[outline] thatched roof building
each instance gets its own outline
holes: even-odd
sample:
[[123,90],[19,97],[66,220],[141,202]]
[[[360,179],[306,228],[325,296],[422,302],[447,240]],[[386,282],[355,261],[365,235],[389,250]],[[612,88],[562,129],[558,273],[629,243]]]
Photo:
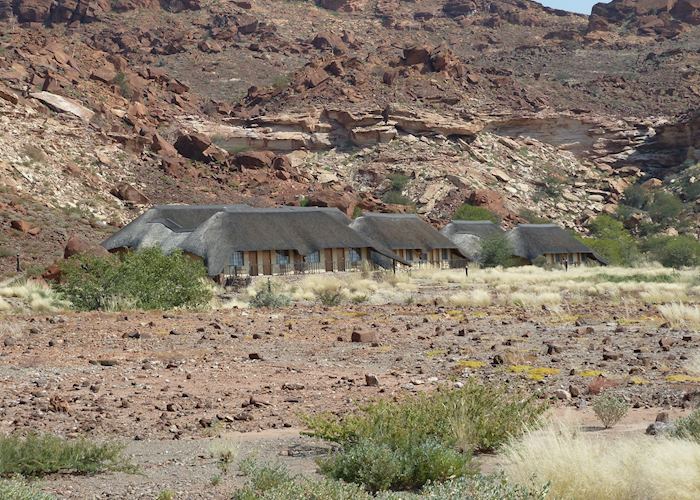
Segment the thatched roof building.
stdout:
[[202,257],[211,276],[224,272],[233,252],[255,252],[294,251],[302,257],[326,249],[358,248],[367,249],[371,259],[374,253],[383,256],[382,262],[394,260],[406,262],[380,243],[373,241],[351,229],[349,219],[341,212],[335,208],[307,207],[254,208],[246,205],[165,205],[152,208],[106,240],[103,245],[106,249],[113,251],[124,248],[133,249],[158,246],[167,252],[177,249]]
[[457,246],[461,253],[470,260],[479,262],[482,240],[505,235],[505,231],[491,221],[453,221],[440,231],[440,232]]
[[390,249],[419,249],[426,252],[436,249],[457,249],[457,246],[428,223],[415,214],[398,214],[368,213],[354,220],[350,225],[353,229],[370,239],[378,242]]
[[591,249],[575,238],[568,232],[556,224],[522,224],[508,232],[507,237],[511,244],[515,256],[528,263],[532,262],[539,257],[545,257],[549,263],[561,263],[567,260],[571,264],[578,264],[590,261],[606,264],[606,262]]

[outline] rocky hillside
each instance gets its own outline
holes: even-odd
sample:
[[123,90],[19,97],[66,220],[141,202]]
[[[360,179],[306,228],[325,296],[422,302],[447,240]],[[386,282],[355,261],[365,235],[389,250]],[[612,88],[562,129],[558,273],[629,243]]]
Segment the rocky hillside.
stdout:
[[[9,272],[19,251],[26,266],[42,266],[61,256],[65,242],[73,233],[96,242],[151,204],[173,202],[329,205],[339,207],[351,215],[361,210],[415,210],[440,225],[464,202],[485,206],[500,215],[506,225],[537,217],[553,218],[581,232],[596,214],[614,211],[626,186],[639,183],[675,191],[684,198],[693,233],[698,231],[698,209],[695,170],[700,102],[700,29],[695,1],[657,2],[623,0],[596,6],[591,18],[546,8],[532,1],[427,0],[211,1],[187,0],[133,1],[0,0],[0,124],[5,132],[0,137],[0,272]],[[665,27],[649,29],[650,16],[663,20]]]

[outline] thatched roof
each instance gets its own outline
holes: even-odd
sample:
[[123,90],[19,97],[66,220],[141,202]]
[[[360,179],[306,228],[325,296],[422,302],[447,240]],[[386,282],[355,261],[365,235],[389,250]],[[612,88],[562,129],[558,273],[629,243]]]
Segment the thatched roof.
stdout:
[[575,238],[568,232],[556,224],[521,224],[509,232],[507,236],[512,246],[514,255],[532,261],[541,255],[549,254],[580,253],[600,262],[605,263],[594,251]]
[[446,237],[441,234],[431,225],[416,215],[412,214],[391,214],[369,213],[354,220],[351,224],[352,228],[369,239],[378,242],[387,248],[396,249],[419,249],[426,252],[435,249],[457,249],[456,245]]
[[234,251],[281,250],[296,250],[300,255],[305,255],[328,248],[370,248],[392,259],[401,260],[398,256],[387,250],[381,248],[353,230],[339,219],[336,214],[329,214],[327,210],[303,209],[251,209],[217,213],[194,231],[179,247],[188,252],[204,257],[210,276],[220,273],[227,264],[230,256]]
[[336,208],[314,207],[285,207],[266,209],[253,208],[246,205],[234,205],[188,206],[166,205],[152,208],[106,240],[102,245],[109,250],[120,248],[140,249],[145,247],[158,246],[167,252],[178,249],[203,257],[210,275],[215,275],[223,271],[233,251],[282,250],[295,250],[303,256],[327,248],[369,248],[389,259],[403,260],[381,244],[370,240],[350,228],[350,220]]
[[453,221],[439,232],[455,243],[462,254],[470,260],[478,261],[480,256],[482,240],[486,238],[490,238],[504,235],[505,233],[499,226],[490,221]]

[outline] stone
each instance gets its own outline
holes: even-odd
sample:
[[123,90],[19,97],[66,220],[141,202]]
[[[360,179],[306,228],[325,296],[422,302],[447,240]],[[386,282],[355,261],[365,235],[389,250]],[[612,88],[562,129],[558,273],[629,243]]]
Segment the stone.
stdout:
[[273,167],[272,166],[276,156],[272,151],[248,151],[237,154],[235,158],[235,163],[242,168],[253,169],[260,169]]
[[360,343],[371,343],[378,342],[378,337],[375,331],[365,332],[367,331],[356,331],[358,330],[352,332],[351,337],[351,342]]
[[69,258],[74,255],[80,255],[109,256],[109,253],[103,246],[89,242],[82,238],[76,235],[72,235],[68,240],[64,249],[64,258]]
[[139,190],[127,183],[121,183],[110,190],[110,193],[117,198],[123,201],[136,204],[143,205],[150,203],[150,200],[142,193]]
[[93,71],[90,76],[91,79],[94,80],[109,84],[113,83],[117,79],[117,74],[113,67],[107,66],[103,66]]
[[94,112],[76,101],[59,95],[44,91],[39,92],[29,93],[30,97],[38,100],[57,112],[64,112],[72,114],[87,122],[90,122],[94,116]]
[[563,389],[558,389],[554,394],[557,399],[564,400],[570,400],[572,396],[569,392]]
[[10,224],[11,228],[21,232],[27,234],[34,236],[39,234],[41,232],[41,228],[30,223],[30,222],[23,220],[13,220]]
[[248,358],[251,360],[262,360],[262,358],[260,354],[256,353],[249,353]]
[[282,389],[287,390],[302,390],[305,388],[304,384],[298,383],[284,383],[282,387]]
[[375,387],[379,386],[379,381],[376,375],[370,374],[365,374],[365,382],[366,386],[371,387]]
[[622,359],[623,355],[623,354],[619,352],[615,352],[607,350],[604,350],[603,355],[603,360],[610,360],[614,361]]
[[199,43],[198,47],[202,52],[209,53],[218,53],[222,52],[223,48],[220,44],[213,40],[203,40]]
[[19,101],[19,97],[11,90],[4,85],[0,84],[0,98],[13,104],[17,104]]

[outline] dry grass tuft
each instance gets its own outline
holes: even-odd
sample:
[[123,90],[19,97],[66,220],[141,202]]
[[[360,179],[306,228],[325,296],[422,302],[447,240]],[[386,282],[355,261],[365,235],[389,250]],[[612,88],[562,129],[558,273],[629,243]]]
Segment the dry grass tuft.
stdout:
[[700,328],[700,306],[693,306],[680,303],[672,303],[659,306],[658,308],[660,313],[665,320],[675,327],[683,327],[696,329]]
[[481,289],[476,289],[466,292],[460,292],[449,297],[448,301],[451,305],[459,307],[485,307],[491,305],[492,301],[491,295],[487,290]]
[[552,498],[565,498],[575,500],[601,499],[631,499],[645,498],[677,500],[700,498],[700,444],[693,442],[674,439],[638,436],[615,439],[602,439],[584,435],[575,431],[551,427],[542,431],[529,433],[520,441],[509,445],[505,451],[506,462],[505,469],[510,479],[517,482],[526,482],[532,479],[550,482]]

